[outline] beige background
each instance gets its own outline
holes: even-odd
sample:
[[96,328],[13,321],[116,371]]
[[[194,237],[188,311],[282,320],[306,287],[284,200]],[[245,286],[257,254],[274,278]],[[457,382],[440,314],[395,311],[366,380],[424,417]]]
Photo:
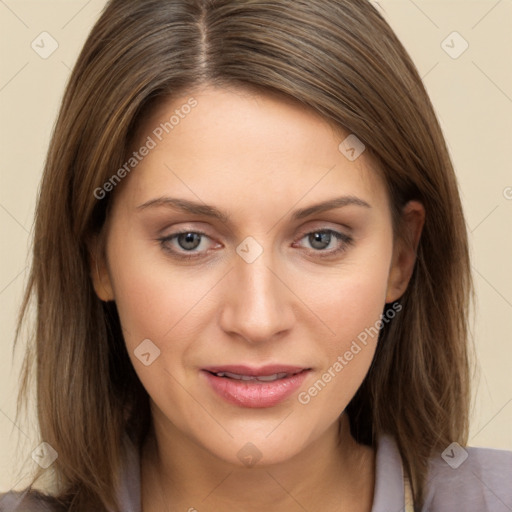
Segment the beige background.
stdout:
[[[416,63],[432,99],[445,133],[459,178],[471,239],[474,275],[478,300],[474,334],[480,370],[470,437],[470,445],[512,449],[512,229],[512,176],[510,155],[512,127],[512,31],[512,0],[476,1],[383,0],[375,3],[394,28]],[[27,274],[28,252],[36,194],[49,138],[66,81],[81,46],[104,4],[104,0],[23,1],[19,0],[0,0],[0,29],[2,65],[0,69],[1,157],[0,184],[0,321],[2,326],[0,344],[0,492],[20,484],[19,475],[12,474],[14,462],[29,470],[33,464],[30,453],[39,443],[33,418],[27,423],[15,424],[15,399],[19,369],[19,357],[11,358],[16,315]],[[46,59],[41,58],[30,45],[44,30],[58,42],[58,49]],[[442,48],[442,43],[455,30],[470,46],[455,60]],[[452,35],[446,40],[445,47],[453,55],[463,48],[464,40]],[[15,454],[17,439],[21,439],[20,453]]]

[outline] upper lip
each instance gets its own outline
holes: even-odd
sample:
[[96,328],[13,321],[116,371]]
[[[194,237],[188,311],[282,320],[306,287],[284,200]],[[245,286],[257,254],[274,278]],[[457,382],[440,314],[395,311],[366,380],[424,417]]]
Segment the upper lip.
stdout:
[[276,364],[268,365],[260,367],[252,367],[244,365],[226,365],[206,367],[202,369],[211,373],[218,373],[225,372],[239,375],[252,376],[256,377],[261,376],[267,376],[281,373],[292,374],[298,373],[304,370],[308,370],[310,368],[296,366]]

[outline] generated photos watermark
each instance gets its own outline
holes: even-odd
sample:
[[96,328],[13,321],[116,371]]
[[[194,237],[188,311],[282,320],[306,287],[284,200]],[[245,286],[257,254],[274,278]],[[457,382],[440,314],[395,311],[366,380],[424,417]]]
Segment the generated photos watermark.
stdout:
[[298,400],[301,404],[306,405],[324,389],[354,358],[358,354],[367,346],[369,340],[377,338],[383,325],[388,324],[402,309],[401,303],[394,303],[375,323],[373,326],[367,328],[358,335],[352,342],[350,347],[343,354],[338,356],[335,362],[309,387],[307,391],[299,393]]
[[96,199],[101,200],[105,198],[109,192],[112,192],[119,183],[136,168],[151,151],[155,149],[162,140],[175,129],[198,104],[196,98],[190,97],[187,102],[180,106],[168,120],[160,123],[146,139],[142,146],[136,151],[127,160],[101,187],[97,187],[93,192]]

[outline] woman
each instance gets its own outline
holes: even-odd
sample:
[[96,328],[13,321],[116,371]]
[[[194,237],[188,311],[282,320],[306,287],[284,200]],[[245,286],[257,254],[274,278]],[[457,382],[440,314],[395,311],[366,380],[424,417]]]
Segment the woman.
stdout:
[[111,0],[91,33],[72,74],[53,137],[38,202],[32,272],[24,309],[33,295],[38,306],[34,361],[27,357],[24,386],[35,363],[39,421],[43,442],[40,465],[54,468],[55,489],[51,497],[32,491],[4,495],[1,510],[139,511],[188,510],[356,511],[413,510],[511,510],[512,454],[501,451],[467,448],[469,377],[466,320],[471,287],[465,226],[455,176],[440,129],[416,69],[388,25],[370,3],[362,1]]

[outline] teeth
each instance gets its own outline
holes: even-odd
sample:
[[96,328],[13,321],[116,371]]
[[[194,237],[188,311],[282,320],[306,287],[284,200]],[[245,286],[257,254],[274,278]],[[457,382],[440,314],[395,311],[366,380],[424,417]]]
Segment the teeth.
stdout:
[[264,382],[269,382],[284,378],[288,376],[288,374],[284,372],[271,375],[261,376],[253,376],[241,375],[228,372],[219,372],[214,375],[221,377],[227,377],[233,379],[247,381],[256,380]]
[[261,376],[257,377],[257,380],[264,381],[264,382],[273,381],[279,379],[281,379],[287,376],[287,373],[278,373],[276,374],[275,374],[267,376]]

